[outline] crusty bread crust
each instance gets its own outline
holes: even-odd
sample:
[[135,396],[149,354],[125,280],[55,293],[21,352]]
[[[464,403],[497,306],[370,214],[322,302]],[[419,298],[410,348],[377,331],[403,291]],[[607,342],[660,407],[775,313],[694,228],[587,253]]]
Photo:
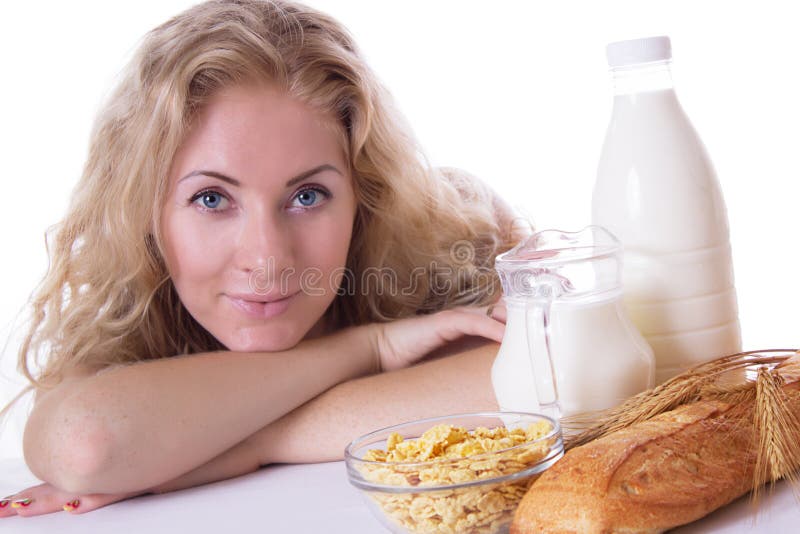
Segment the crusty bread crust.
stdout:
[[[755,433],[752,419],[753,401],[735,405],[710,400],[689,404],[571,450],[535,482],[518,506],[510,534],[551,533],[631,533],[660,532],[698,519],[744,494],[752,488],[755,463]],[[800,395],[790,395],[791,409],[800,414]]]

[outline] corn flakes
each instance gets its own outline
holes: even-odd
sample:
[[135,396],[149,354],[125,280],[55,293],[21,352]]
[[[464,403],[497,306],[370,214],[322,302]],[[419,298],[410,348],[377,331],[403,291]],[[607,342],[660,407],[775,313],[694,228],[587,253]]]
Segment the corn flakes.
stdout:
[[[386,441],[386,450],[372,449],[364,455],[363,460],[380,463],[362,464],[362,473],[367,480],[384,485],[430,488],[490,479],[515,473],[538,463],[547,455],[552,444],[546,440],[536,441],[552,432],[552,426],[546,420],[529,425],[526,429],[488,428],[479,427],[470,432],[463,428],[445,424],[432,427],[418,438],[406,440],[395,432]],[[392,493],[372,492],[370,495],[387,517],[395,521],[410,533],[451,533],[480,534],[497,532],[512,521],[514,510],[536,476],[519,480],[446,489],[429,490],[424,492]]]

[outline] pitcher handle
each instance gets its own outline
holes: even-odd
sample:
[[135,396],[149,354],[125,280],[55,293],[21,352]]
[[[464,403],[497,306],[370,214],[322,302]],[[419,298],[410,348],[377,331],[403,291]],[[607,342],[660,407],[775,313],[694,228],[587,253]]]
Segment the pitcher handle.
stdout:
[[550,317],[552,298],[538,299],[526,303],[525,316],[526,337],[528,345],[528,352],[533,373],[537,398],[541,413],[559,419],[561,415],[561,409],[559,401],[557,382],[550,344]]

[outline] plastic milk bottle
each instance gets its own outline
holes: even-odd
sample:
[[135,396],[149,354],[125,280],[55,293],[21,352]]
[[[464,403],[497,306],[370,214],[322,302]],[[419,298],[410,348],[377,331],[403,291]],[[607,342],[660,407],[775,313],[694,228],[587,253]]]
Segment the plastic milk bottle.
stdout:
[[696,364],[742,350],[726,208],[715,172],[704,146],[676,97],[670,74],[671,46],[668,36],[609,43],[607,53],[615,88],[613,111],[600,158],[593,196],[593,223],[608,228],[624,246],[623,288],[625,305],[632,320],[655,352],[657,384]]

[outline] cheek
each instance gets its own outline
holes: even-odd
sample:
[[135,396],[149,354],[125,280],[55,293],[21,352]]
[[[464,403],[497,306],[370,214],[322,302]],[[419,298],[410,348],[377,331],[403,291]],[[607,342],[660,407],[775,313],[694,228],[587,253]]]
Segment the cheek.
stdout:
[[297,237],[302,253],[303,258],[311,261],[303,262],[308,266],[329,267],[343,266],[346,261],[351,237],[353,220],[347,213],[340,212],[336,213],[331,213],[317,219],[312,226],[301,231],[301,235]]
[[297,274],[301,277],[301,284],[316,287],[322,287],[328,292],[336,289],[342,268],[346,265],[352,230],[352,219],[340,216],[329,216],[316,219],[313,225],[295,229],[294,236]]
[[165,238],[167,242],[167,265],[176,287],[179,291],[183,288],[203,283],[218,273],[223,266],[226,252],[224,247],[231,242],[218,232],[206,231],[188,216],[179,213],[167,219],[165,226]]

